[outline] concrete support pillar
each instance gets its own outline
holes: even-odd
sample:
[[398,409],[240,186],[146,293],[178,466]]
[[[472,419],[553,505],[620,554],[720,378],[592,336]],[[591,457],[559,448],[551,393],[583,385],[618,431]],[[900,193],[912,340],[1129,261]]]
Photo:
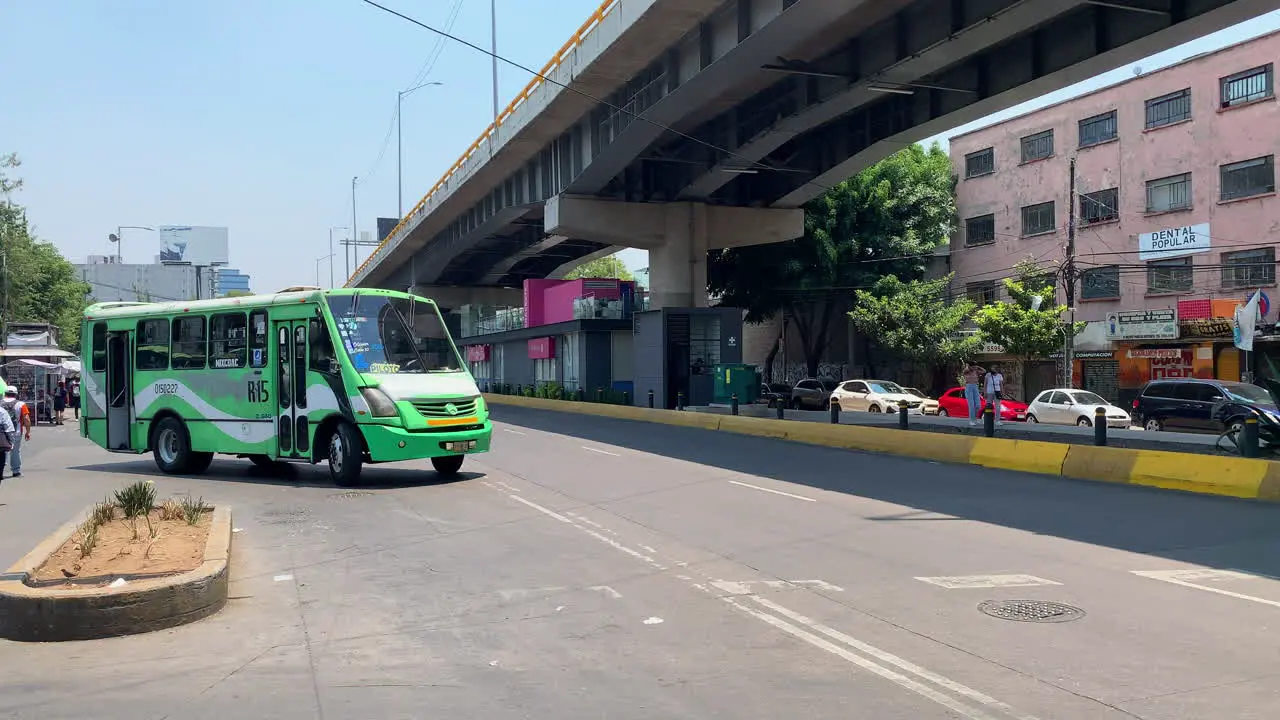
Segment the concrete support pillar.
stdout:
[[789,209],[728,207],[686,202],[670,203],[632,203],[571,196],[557,196],[547,201],[544,222],[546,233],[616,245],[649,250],[651,307],[706,307],[707,252],[711,250],[784,241],[800,237],[804,229],[803,209]]

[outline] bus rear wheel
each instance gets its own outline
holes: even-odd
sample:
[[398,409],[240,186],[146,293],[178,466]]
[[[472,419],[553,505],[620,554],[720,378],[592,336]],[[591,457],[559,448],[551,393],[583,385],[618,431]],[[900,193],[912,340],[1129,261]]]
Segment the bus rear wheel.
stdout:
[[152,440],[153,456],[158,468],[166,474],[202,473],[207,469],[212,461],[213,453],[197,452],[191,449],[189,433],[186,426],[180,419],[173,417],[164,417],[156,424],[152,432]]
[[441,476],[445,478],[451,478],[457,475],[463,464],[464,456],[460,455],[453,455],[449,456],[441,456],[431,458],[432,465],[436,472]]
[[359,482],[363,461],[363,453],[358,431],[349,423],[343,422],[336,427],[330,437],[328,451],[330,477],[336,486],[346,487],[355,485]]

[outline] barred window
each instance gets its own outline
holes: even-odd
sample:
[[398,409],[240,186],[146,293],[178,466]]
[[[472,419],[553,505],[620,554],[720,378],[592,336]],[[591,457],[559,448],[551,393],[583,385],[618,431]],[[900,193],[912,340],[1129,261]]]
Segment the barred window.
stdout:
[[1085,270],[1081,275],[1081,297],[1086,300],[1099,299],[1112,299],[1120,297],[1120,281],[1118,264]]
[[965,155],[965,178],[971,178],[994,173],[994,152],[993,148],[988,148]]
[[1192,262],[1190,257],[1152,261],[1147,263],[1148,273],[1148,292],[1153,294],[1191,291],[1193,285],[1192,276]]
[[1147,200],[1147,212],[1160,212],[1190,208],[1192,196],[1191,173],[1187,173],[1159,179],[1146,182]]
[[1083,148],[1112,140],[1116,138],[1118,134],[1116,110],[1084,119],[1079,121],[1079,147]]
[[1055,202],[1049,202],[1023,207],[1021,211],[1022,215],[1022,235],[1030,235],[1051,232],[1055,229]]
[[1053,130],[1048,130],[1021,138],[1021,156],[1024,163],[1052,156],[1054,151]]
[[966,230],[965,245],[979,245],[994,242],[995,238],[995,224],[994,213],[966,219]]
[[1112,188],[1080,196],[1080,212],[1082,223],[1087,224],[1110,221],[1118,219],[1119,215],[1118,207],[1119,203],[1118,188]]
[[1273,96],[1273,64],[1263,66],[1244,71],[1221,79],[1221,107],[1225,108],[1267,98]]
[[1221,200],[1229,200],[1275,192],[1274,156],[1267,156],[1221,166]]
[[995,281],[982,281],[966,284],[966,296],[980,307],[996,303],[996,285]]
[[1146,129],[1152,129],[1187,120],[1191,118],[1191,92],[1189,88],[1183,90],[1146,101]]
[[1237,289],[1276,285],[1275,248],[1268,247],[1227,253],[1222,254],[1223,271],[1222,276],[1223,289]]

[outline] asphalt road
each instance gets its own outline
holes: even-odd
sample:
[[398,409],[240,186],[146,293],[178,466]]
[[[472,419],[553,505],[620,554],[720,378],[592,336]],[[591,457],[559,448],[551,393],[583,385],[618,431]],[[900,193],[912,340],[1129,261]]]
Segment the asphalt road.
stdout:
[[[218,460],[205,478],[157,477],[150,459],[112,456],[61,430],[38,438],[22,478],[0,483],[0,562],[11,563],[81,507],[136,477],[155,478],[162,495],[188,492],[234,508],[236,528],[230,604],[211,619],[160,633],[76,644],[0,644],[0,718],[501,718],[897,718],[910,719],[1275,718],[1280,716],[1280,580],[1280,531],[1280,507],[847,452],[720,433],[503,407],[492,453],[469,459],[462,480],[441,484],[423,464],[372,467],[369,487],[353,493],[330,487],[323,468],[303,467],[276,477],[236,460]],[[980,613],[983,601],[1047,601],[1079,608],[1084,615],[1064,623],[1014,622]]]

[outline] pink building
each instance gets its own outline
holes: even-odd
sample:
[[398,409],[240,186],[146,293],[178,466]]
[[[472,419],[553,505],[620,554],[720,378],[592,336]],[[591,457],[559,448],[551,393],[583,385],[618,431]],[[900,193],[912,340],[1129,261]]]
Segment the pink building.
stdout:
[[[1277,246],[1280,242],[1280,201],[1275,196],[1275,156],[1280,147],[1280,109],[1274,93],[1274,64],[1280,57],[1280,33],[1272,33],[951,139],[950,150],[958,181],[959,230],[951,245],[955,289],[985,303],[1001,298],[1000,282],[1019,261],[1030,258],[1051,272],[1059,270],[1068,238],[1070,159],[1076,158],[1077,265],[1076,318],[1092,322],[1078,343],[1087,358],[1113,366],[1121,391],[1151,377],[1151,365],[1127,350],[1140,344],[1143,357],[1154,344],[1175,348],[1198,342],[1211,350],[1190,351],[1188,372],[1239,380],[1239,361],[1224,352],[1220,326],[1210,329],[1201,308],[1234,307],[1234,303],[1189,303],[1198,300],[1242,301],[1253,289],[1275,287]],[[1144,317],[1130,311],[1164,310]],[[1089,370],[1077,367],[1077,383]],[[1059,281],[1059,301],[1066,299]]]

